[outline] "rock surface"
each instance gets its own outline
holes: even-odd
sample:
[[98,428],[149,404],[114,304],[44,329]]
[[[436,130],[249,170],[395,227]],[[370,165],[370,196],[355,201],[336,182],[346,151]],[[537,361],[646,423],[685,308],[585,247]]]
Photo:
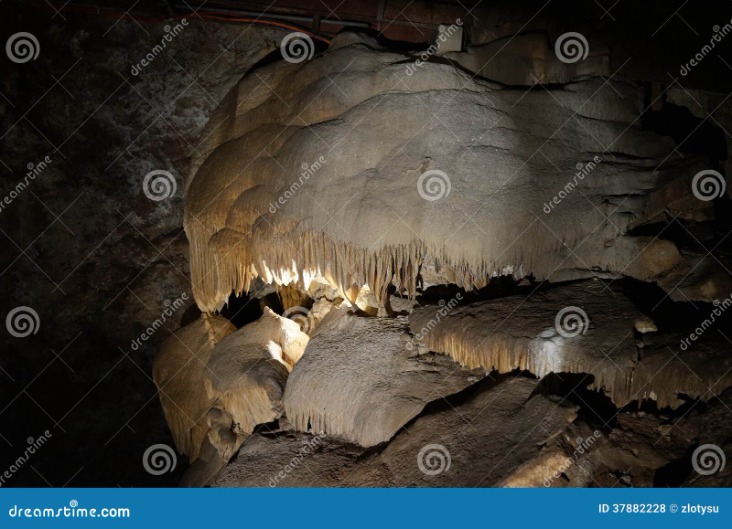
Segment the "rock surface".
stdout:
[[[316,437],[293,433],[277,436],[255,435],[245,442],[234,462],[227,467],[215,482],[215,486],[422,486],[431,487],[454,486],[494,486],[509,476],[529,459],[540,457],[545,445],[553,443],[575,418],[575,407],[550,400],[540,395],[531,396],[537,381],[521,378],[509,378],[496,385],[492,383],[462,403],[420,416],[378,453],[372,453],[326,436]],[[543,475],[551,470],[546,466]]]
[[[236,458],[214,482],[214,486],[326,487],[349,486],[483,486],[520,487],[623,487],[731,486],[729,465],[721,466],[720,452],[729,455],[729,391],[714,399],[708,410],[690,408],[674,417],[661,417],[643,412],[617,414],[610,430],[601,431],[581,419],[574,420],[573,408],[565,402],[535,394],[536,384],[530,380],[505,376],[487,383],[464,400],[438,410],[433,409],[417,418],[388,445],[374,452],[335,439],[292,432],[271,432],[255,434],[246,441]],[[417,463],[420,450],[432,444],[434,471],[443,465],[443,471],[430,476],[421,471]],[[695,471],[694,462],[697,449],[696,464],[706,475]],[[445,469],[447,459],[438,454],[450,455],[449,469]],[[710,447],[717,452],[716,460],[711,456]]]
[[205,385],[208,396],[233,417],[233,432],[242,435],[249,435],[257,425],[270,422],[278,418],[282,412],[282,400],[290,368],[300,359],[308,342],[308,336],[301,331],[297,323],[274,313],[267,307],[262,317],[234,332],[218,343],[211,353],[203,379],[199,382]]
[[[421,348],[446,354],[467,367],[509,372],[515,369],[526,370],[540,377],[553,373],[587,373],[593,375],[592,387],[603,390],[619,408],[635,400],[653,399],[660,408],[681,405],[680,395],[707,399],[732,385],[732,358],[726,345],[713,333],[693,342],[681,334],[644,335],[642,352],[636,341],[635,322],[644,317],[624,295],[602,282],[583,282],[536,292],[528,297],[509,297],[460,306],[448,311],[441,307],[425,307],[414,311],[409,317],[410,328]],[[682,346],[685,337],[690,345]]]
[[[39,313],[40,332],[26,341],[1,333],[2,421],[9,426],[0,432],[15,448],[49,428],[54,440],[35,456],[34,471],[28,465],[14,476],[12,484],[23,486],[155,486],[176,484],[185,466],[181,461],[174,473],[152,476],[141,466],[142,453],[153,444],[173,445],[151,376],[153,356],[160,342],[200,315],[192,300],[188,264],[189,247],[182,228],[183,180],[205,124],[226,93],[254,64],[274,50],[287,32],[193,20],[139,76],[130,70],[162,40],[167,24],[65,13],[60,17],[45,3],[8,0],[0,4],[0,18],[6,38],[18,31],[29,31],[37,37],[41,51],[32,63],[17,64],[4,57],[0,103],[2,196],[6,197],[47,154],[52,161],[0,214],[2,318],[16,306],[27,306]],[[143,194],[144,175],[155,169],[170,171],[177,181],[177,190],[169,199],[155,202]],[[159,321],[168,301],[180,299],[186,293],[190,302],[163,323]],[[157,332],[136,351],[129,345],[155,322]],[[124,13],[132,3],[115,2]],[[18,458],[14,450],[8,450],[7,458]],[[2,456],[4,468],[11,463]]]
[[315,333],[303,356],[291,373],[285,390],[284,405],[288,420],[297,430],[339,438],[367,447],[388,441],[406,424],[421,412],[427,403],[447,397],[464,389],[484,376],[483,370],[468,371],[443,355],[430,355],[418,357],[408,349],[408,328],[405,318],[392,319],[361,317],[346,314],[343,310],[329,314]]
[[296,322],[280,316],[265,308],[263,316],[238,330],[223,317],[202,315],[200,319],[184,328],[164,342],[154,364],[153,373],[168,424],[179,452],[187,456],[192,464],[181,483],[187,486],[204,486],[217,474],[256,426],[276,420],[282,413],[282,397],[290,368],[300,359],[309,339]]
[[582,77],[610,75],[610,61],[607,49],[593,49],[584,60],[570,63],[560,61],[545,32],[527,32],[519,35],[511,35],[494,40],[486,44],[470,47],[465,53],[447,53],[443,57],[453,60],[468,70],[484,78],[509,85],[564,84],[574,81]]
[[201,446],[209,428],[206,422],[206,415],[215,402],[215,397],[207,394],[203,381],[209,377],[207,364],[217,343],[237,329],[227,320],[219,316],[206,316],[176,332],[163,343],[153,365],[153,378],[157,387],[167,423],[179,452],[186,455],[192,463],[199,457]]
[[[284,174],[271,179],[277,198],[302,177],[302,160],[283,155],[289,148],[320,156],[310,131],[324,139],[326,160],[302,188],[319,202],[310,206],[330,228],[330,241],[351,241],[353,224],[367,232],[381,221],[395,232],[362,248],[315,243],[293,248],[289,234],[314,226],[299,226],[303,212],[296,199],[252,222],[230,209],[233,230],[268,229],[269,215],[286,217],[261,238],[287,255],[267,278],[270,261],[235,270],[242,276],[255,272],[268,281],[308,282],[311,273],[328,274],[330,284],[346,283],[327,299],[337,302],[364,282],[385,285],[391,274],[403,290],[391,295],[389,315],[411,312],[410,286],[452,283],[480,287],[487,275],[441,258],[396,246],[374,258],[382,242],[425,236],[445,218],[461,218],[478,239],[492,242],[486,268],[521,276],[532,263],[520,257],[540,239],[558,242],[540,247],[532,265],[551,269],[550,279],[625,274],[662,285],[676,301],[722,299],[730,292],[729,261],[721,244],[726,238],[715,216],[725,216],[725,201],[699,202],[689,190],[699,154],[712,153],[714,167],[731,172],[730,137],[729,68],[712,55],[676,80],[678,67],[698,52],[679,33],[706,39],[718,12],[687,5],[668,21],[675,8],[656,0],[644,11],[631,3],[603,7],[594,2],[576,2],[566,18],[567,5],[501,2],[479,5],[468,35],[476,47],[458,59],[496,82],[578,81],[563,87],[535,85],[532,90],[467,81],[440,58],[420,68],[413,81],[404,77],[416,54],[386,53],[345,34],[325,56],[305,65],[283,65],[248,70],[277,47],[283,31],[193,19],[141,73],[129,71],[161,41],[166,24],[54,12],[43,2],[7,0],[0,5],[4,35],[31,30],[40,40],[39,58],[24,65],[5,60],[0,90],[1,164],[4,196],[48,153],[52,162],[0,215],[3,316],[20,304],[33,308],[40,316],[40,332],[24,339],[1,334],[2,466],[11,465],[28,437],[51,428],[54,437],[9,484],[27,486],[155,486],[177,483],[186,465],[181,459],[174,473],[152,476],[140,465],[143,451],[154,444],[172,444],[150,373],[156,344],[200,316],[196,306],[184,306],[170,318],[160,318],[169,301],[190,293],[188,245],[182,232],[184,175],[199,168],[220,141],[238,133],[239,120],[261,125],[272,114],[274,125],[247,132],[241,141],[253,141],[253,157],[224,170],[268,178],[279,163]],[[690,453],[697,444],[715,443],[731,454],[725,405],[686,400],[697,407],[681,422],[685,407],[659,417],[621,414],[609,439],[620,448],[603,459],[583,458],[564,471],[571,485],[644,486],[679,462],[690,468]],[[723,334],[710,331],[688,351],[677,351],[683,336],[636,336],[640,362],[635,393],[660,381],[707,400],[726,387],[729,345]],[[238,447],[227,412],[205,413],[204,449],[186,478],[204,484],[221,464],[197,466]],[[474,221],[451,200],[476,190],[462,175],[471,171],[491,181],[514,174],[519,184],[506,199],[498,189]],[[414,191],[422,169],[443,169],[452,181],[451,194],[407,216],[399,192]],[[560,470],[573,448],[550,445],[498,483],[538,483],[547,469]],[[559,65],[550,54],[553,43],[566,31],[578,31],[589,38],[589,58],[572,66]],[[539,211],[550,197],[562,192],[593,150],[604,159],[571,193],[588,197],[564,198],[546,217]],[[144,196],[142,178],[153,169],[170,170],[178,190],[160,203]],[[365,201],[348,202],[353,187],[379,187],[406,169],[412,183],[386,199],[373,188]],[[657,133],[636,134],[658,108],[677,112]],[[557,232],[548,217],[595,206],[599,213],[568,218],[572,229]],[[105,5],[153,12],[166,3],[110,0]],[[723,474],[701,477],[692,473],[684,484],[729,484],[729,465]],[[232,110],[253,93],[260,112],[238,118]],[[282,307],[301,305],[300,291],[277,286]],[[332,165],[343,197],[319,193]],[[204,125],[223,97],[248,71],[248,78],[225,101],[201,140]],[[605,72],[607,48],[612,77],[607,84],[584,76]],[[316,324],[332,306],[322,300],[312,312]],[[137,350],[129,346],[150,328],[158,331]],[[589,435],[576,422],[565,434],[570,440]],[[652,437],[680,433],[667,448]],[[293,275],[301,260],[322,266]],[[196,332],[185,343],[205,345],[205,333]],[[460,240],[446,257],[460,260],[463,246]],[[219,303],[235,283],[220,282]],[[237,233],[220,245],[239,249]],[[665,105],[659,105],[660,91],[671,82]],[[515,222],[514,213],[532,220],[535,226]],[[364,451],[333,442],[350,455]],[[465,89],[459,101],[445,105],[455,92]],[[321,63],[344,61],[324,73]],[[529,235],[506,245],[524,227]],[[504,261],[525,264],[525,269],[509,269]],[[611,141],[628,127],[628,140]],[[204,410],[207,395],[192,397]],[[638,79],[649,84],[643,101]],[[687,436],[688,418],[697,430]],[[638,114],[651,101],[652,113]],[[503,164],[504,151],[516,157]],[[710,415],[698,421],[697,408]],[[678,241],[689,238],[691,251]],[[184,416],[184,424],[202,424]]]
[[[540,395],[531,396],[537,382],[529,379],[512,378],[488,390],[479,393],[463,405],[418,418],[405,432],[390,443],[372,464],[355,470],[345,481],[352,485],[362,483],[375,486],[382,484],[392,486],[495,486],[510,475],[529,459],[537,457],[544,446],[558,436],[575,418],[576,407],[569,404],[561,405]],[[450,463],[447,469],[448,456]]]
[[629,228],[650,221],[649,195],[667,183],[706,168],[704,159],[667,160],[674,149],[670,139],[637,128],[642,93],[632,84],[596,78],[551,89],[516,90],[476,79],[450,64],[429,61],[407,75],[403,55],[382,50],[374,41],[347,34],[338,37],[326,53],[304,64],[275,63],[242,80],[213,118],[209,128],[216,131],[202,145],[198,171],[187,184],[185,228],[191,244],[191,270],[195,300],[204,312],[218,309],[232,291],[247,291],[254,277],[307,289],[312,277],[324,277],[346,297],[367,283],[379,303],[386,303],[388,285],[393,282],[399,291],[415,295],[421,266],[436,268],[451,282],[469,289],[482,287],[494,275],[560,280],[598,275],[612,277],[623,274],[652,281],[682,262],[673,242],[628,235]]

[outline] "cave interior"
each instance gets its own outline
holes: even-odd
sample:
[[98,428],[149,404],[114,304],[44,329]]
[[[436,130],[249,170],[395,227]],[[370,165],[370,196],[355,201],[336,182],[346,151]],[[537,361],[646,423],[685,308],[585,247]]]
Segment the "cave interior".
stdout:
[[715,1],[445,0],[208,0],[7,0],[0,5],[5,51],[0,92],[0,203],[2,331],[0,381],[0,486],[31,487],[732,487],[732,338],[732,217],[726,175],[732,174],[732,3]]

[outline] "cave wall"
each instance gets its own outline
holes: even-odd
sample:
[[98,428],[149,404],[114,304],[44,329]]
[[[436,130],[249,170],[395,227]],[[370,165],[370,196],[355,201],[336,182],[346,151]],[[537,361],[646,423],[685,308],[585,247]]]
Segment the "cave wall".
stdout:
[[[35,61],[17,65],[3,56],[0,157],[4,196],[28,173],[27,164],[51,161],[0,214],[0,234],[3,239],[0,260],[3,317],[16,306],[30,306],[38,315],[38,332],[22,339],[2,333],[2,415],[8,462],[14,460],[25,438],[51,429],[54,441],[40,453],[39,474],[27,468],[17,474],[15,483],[30,485],[125,485],[151,478],[136,465],[105,465],[127,452],[136,454],[150,444],[149,437],[169,440],[151,378],[151,359],[157,343],[193,313],[188,267],[188,244],[182,228],[183,178],[200,141],[201,130],[226,93],[248,69],[278,47],[283,31],[204,22],[194,17],[137,76],[133,70],[176,25],[87,16],[60,15],[19,2],[4,2],[0,8],[4,35],[21,28],[38,36],[40,51]],[[178,182],[176,191],[163,201],[148,199],[142,186],[145,175],[154,170],[168,170]],[[139,340],[148,327],[163,319],[148,341]],[[68,464],[54,465],[53,460],[67,460]],[[9,426],[23,423],[23,432]]]

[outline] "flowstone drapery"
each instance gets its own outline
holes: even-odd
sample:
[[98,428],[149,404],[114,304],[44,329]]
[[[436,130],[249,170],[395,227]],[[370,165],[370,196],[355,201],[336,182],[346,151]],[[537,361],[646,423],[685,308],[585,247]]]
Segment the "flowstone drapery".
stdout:
[[[448,63],[428,62],[405,74],[406,56],[382,50],[368,39],[343,34],[324,55],[302,64],[276,63],[244,78],[212,119],[186,192],[185,228],[191,244],[191,271],[194,295],[202,311],[219,310],[232,292],[248,292],[255,277],[276,284],[293,284],[306,291],[313,277],[323,277],[347,297],[366,283],[383,304],[389,283],[413,297],[422,273],[429,270],[466,289],[480,288],[496,275],[527,276],[555,281],[592,276],[628,276],[659,282],[678,295],[663,277],[691,269],[672,242],[628,235],[629,229],[656,219],[664,204],[682,192],[691,196],[691,186],[664,192],[671,181],[689,180],[705,166],[698,160],[675,161],[672,140],[638,129],[641,95],[636,86],[609,79],[595,78],[554,88],[516,89],[481,80]],[[713,300],[729,285],[716,283],[694,297]],[[707,206],[692,197],[692,205]]]

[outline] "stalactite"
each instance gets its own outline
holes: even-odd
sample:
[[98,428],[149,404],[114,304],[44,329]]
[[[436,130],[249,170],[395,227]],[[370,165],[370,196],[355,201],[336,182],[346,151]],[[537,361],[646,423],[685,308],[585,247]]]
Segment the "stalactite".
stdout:
[[[599,281],[594,288],[585,283],[562,287],[532,295],[530,299],[506,298],[461,306],[445,313],[444,308],[426,307],[415,310],[409,317],[411,331],[424,349],[446,354],[464,366],[506,373],[517,369],[528,371],[540,378],[550,373],[586,373],[594,376],[590,387],[603,391],[619,408],[633,401],[654,400],[659,408],[680,406],[682,395],[708,400],[732,385],[732,360],[720,342],[708,337],[686,350],[680,350],[679,343],[684,336],[674,335],[656,338],[652,333],[643,335],[644,346],[640,361],[636,350],[635,321],[646,319],[621,293],[610,293]],[[568,307],[576,314],[586,316],[583,331],[575,336],[564,336],[559,332],[555,318],[558,312]]]

